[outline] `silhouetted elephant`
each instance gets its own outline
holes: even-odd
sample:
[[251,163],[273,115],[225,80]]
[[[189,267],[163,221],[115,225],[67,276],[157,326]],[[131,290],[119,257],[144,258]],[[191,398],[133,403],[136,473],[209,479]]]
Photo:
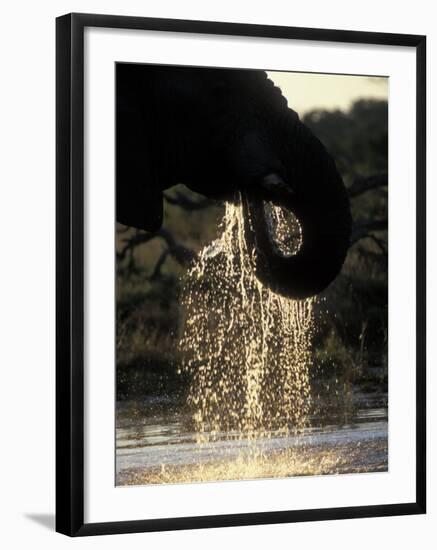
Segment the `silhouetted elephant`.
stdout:
[[[351,218],[347,193],[333,160],[319,141],[288,106],[285,99],[263,71],[180,67],[128,64],[117,64],[117,218],[120,223],[154,232],[161,226],[163,215],[163,190],[180,183],[208,197],[232,200],[237,189],[242,192],[247,241],[256,247],[256,274],[263,284],[284,295],[294,298],[304,298],[320,292],[330,284],[340,271],[349,245]],[[301,226],[302,245],[296,254],[288,255],[280,251],[270,233],[268,220],[263,204],[265,199],[292,211]]]

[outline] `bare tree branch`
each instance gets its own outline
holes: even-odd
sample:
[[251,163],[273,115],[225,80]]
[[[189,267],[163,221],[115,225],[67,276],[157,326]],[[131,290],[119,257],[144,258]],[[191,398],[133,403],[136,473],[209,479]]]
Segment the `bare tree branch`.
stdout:
[[[134,263],[133,254],[135,248],[156,238],[162,238],[167,247],[161,254],[150,277],[153,281],[160,276],[162,267],[170,254],[177,262],[184,266],[188,265],[196,256],[195,252],[189,248],[177,242],[172,234],[166,228],[162,228],[153,233],[138,231],[133,235],[123,240],[124,245],[117,255],[117,260],[122,260],[129,256],[129,264]],[[385,241],[374,235],[374,231],[383,231],[387,229],[387,219],[356,222],[353,227],[350,242],[351,246],[362,239],[371,239],[378,247],[383,254],[387,255],[387,246]],[[369,177],[358,177],[348,189],[349,196],[352,198],[374,189],[387,186],[387,174],[379,174]],[[170,203],[178,206],[187,210],[199,210],[213,204],[212,200],[206,198],[194,201],[183,193],[175,191],[173,195],[164,194],[165,199]],[[119,228],[118,234],[124,233],[130,228]]]
[[157,233],[166,243],[168,247],[170,254],[182,265],[187,265],[196,257],[196,253],[191,249],[179,243],[177,243],[173,236],[169,231],[162,227]]
[[137,232],[135,235],[125,239],[123,241],[125,244],[123,248],[117,254],[117,259],[120,261],[126,257],[127,253],[131,251],[136,247],[153,239],[159,236],[157,233],[141,233]]
[[[167,254],[170,254],[176,261],[182,265],[188,265],[196,256],[195,252],[189,248],[177,242],[171,233],[166,228],[162,228],[154,233],[137,232],[134,236],[124,239],[125,246],[117,254],[117,259],[120,261],[124,259],[129,252],[131,256],[136,247],[148,242],[155,238],[159,238],[163,239],[167,246]],[[155,267],[155,272],[157,267],[160,269],[166,258],[161,256],[157,263],[161,262],[161,265]]]
[[161,269],[167,258],[170,252],[168,248],[162,252],[162,253],[158,260],[152,273],[149,280],[153,281],[157,279],[161,276]]

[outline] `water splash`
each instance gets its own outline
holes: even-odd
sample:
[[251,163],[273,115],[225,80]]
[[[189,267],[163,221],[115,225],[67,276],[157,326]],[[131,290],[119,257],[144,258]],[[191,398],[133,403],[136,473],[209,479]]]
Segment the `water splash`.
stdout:
[[[155,445],[148,445],[143,465],[138,465],[138,456],[142,454],[136,447],[132,452],[135,464],[117,473],[117,485],[133,485],[204,482],[382,471],[387,471],[387,437],[370,430],[370,437],[357,438],[338,430],[323,432],[309,426],[308,417],[315,407],[310,398],[309,374],[314,326],[314,300],[292,301],[277,295],[262,286],[254,274],[253,251],[247,249],[241,205],[227,204],[223,220],[221,237],[203,249],[187,274],[183,285],[182,304],[183,317],[179,345],[184,358],[182,369],[188,372],[192,380],[188,400],[193,412],[194,436],[190,425],[180,437]],[[268,203],[264,209],[277,246],[285,254],[295,254],[301,245],[301,233],[296,220]]]
[[[203,249],[186,277],[182,298],[184,315],[180,343],[185,359],[182,369],[189,372],[192,380],[188,400],[192,408],[197,440],[200,445],[219,439],[248,440],[250,452],[235,461],[243,479],[251,476],[255,464],[266,460],[264,444],[269,438],[297,433],[305,427],[310,405],[310,389],[308,369],[311,361],[311,345],[313,333],[313,300],[293,301],[276,294],[262,286],[254,274],[254,250],[248,250],[244,236],[244,222],[241,204],[227,204],[222,224],[223,232],[218,239]],[[295,230],[296,239],[290,239],[290,225],[297,222],[286,218],[279,208],[269,204],[267,213],[275,229],[276,241],[287,253],[294,254],[300,246],[301,233]]]
[[264,202],[264,208],[265,216],[270,227],[274,242],[282,254],[286,256],[293,256],[298,252],[302,244],[302,229],[297,219],[293,213],[276,206],[270,202]]

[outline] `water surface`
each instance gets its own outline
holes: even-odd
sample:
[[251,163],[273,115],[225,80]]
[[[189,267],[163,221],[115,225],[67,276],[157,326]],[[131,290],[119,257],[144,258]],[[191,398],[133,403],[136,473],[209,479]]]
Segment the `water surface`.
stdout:
[[345,422],[337,423],[321,418],[311,418],[312,427],[304,428],[300,435],[290,434],[265,433],[260,436],[255,433],[224,432],[205,435],[203,443],[199,445],[198,434],[193,430],[189,415],[173,411],[160,414],[147,414],[151,402],[120,402],[117,407],[116,462],[117,485],[211,481],[221,479],[245,479],[302,475],[338,474],[388,471],[388,436],[387,407],[375,406],[381,399],[366,399]]

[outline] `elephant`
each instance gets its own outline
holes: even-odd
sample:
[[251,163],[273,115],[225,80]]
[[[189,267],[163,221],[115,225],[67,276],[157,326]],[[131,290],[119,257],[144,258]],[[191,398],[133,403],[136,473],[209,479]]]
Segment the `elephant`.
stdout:
[[[348,251],[351,228],[351,215],[347,191],[333,159],[322,144],[289,106],[281,92],[262,70],[171,66],[118,63],[116,70],[116,215],[119,223],[149,231],[157,231],[163,223],[163,190],[180,183],[209,198],[233,202],[237,191],[241,194],[245,224],[245,236],[248,246],[255,249],[255,273],[263,285],[284,296],[294,299],[304,299],[322,292],[339,274]],[[288,254],[281,250],[273,238],[265,206],[267,201],[293,213],[301,226],[301,246],[295,254]]]

